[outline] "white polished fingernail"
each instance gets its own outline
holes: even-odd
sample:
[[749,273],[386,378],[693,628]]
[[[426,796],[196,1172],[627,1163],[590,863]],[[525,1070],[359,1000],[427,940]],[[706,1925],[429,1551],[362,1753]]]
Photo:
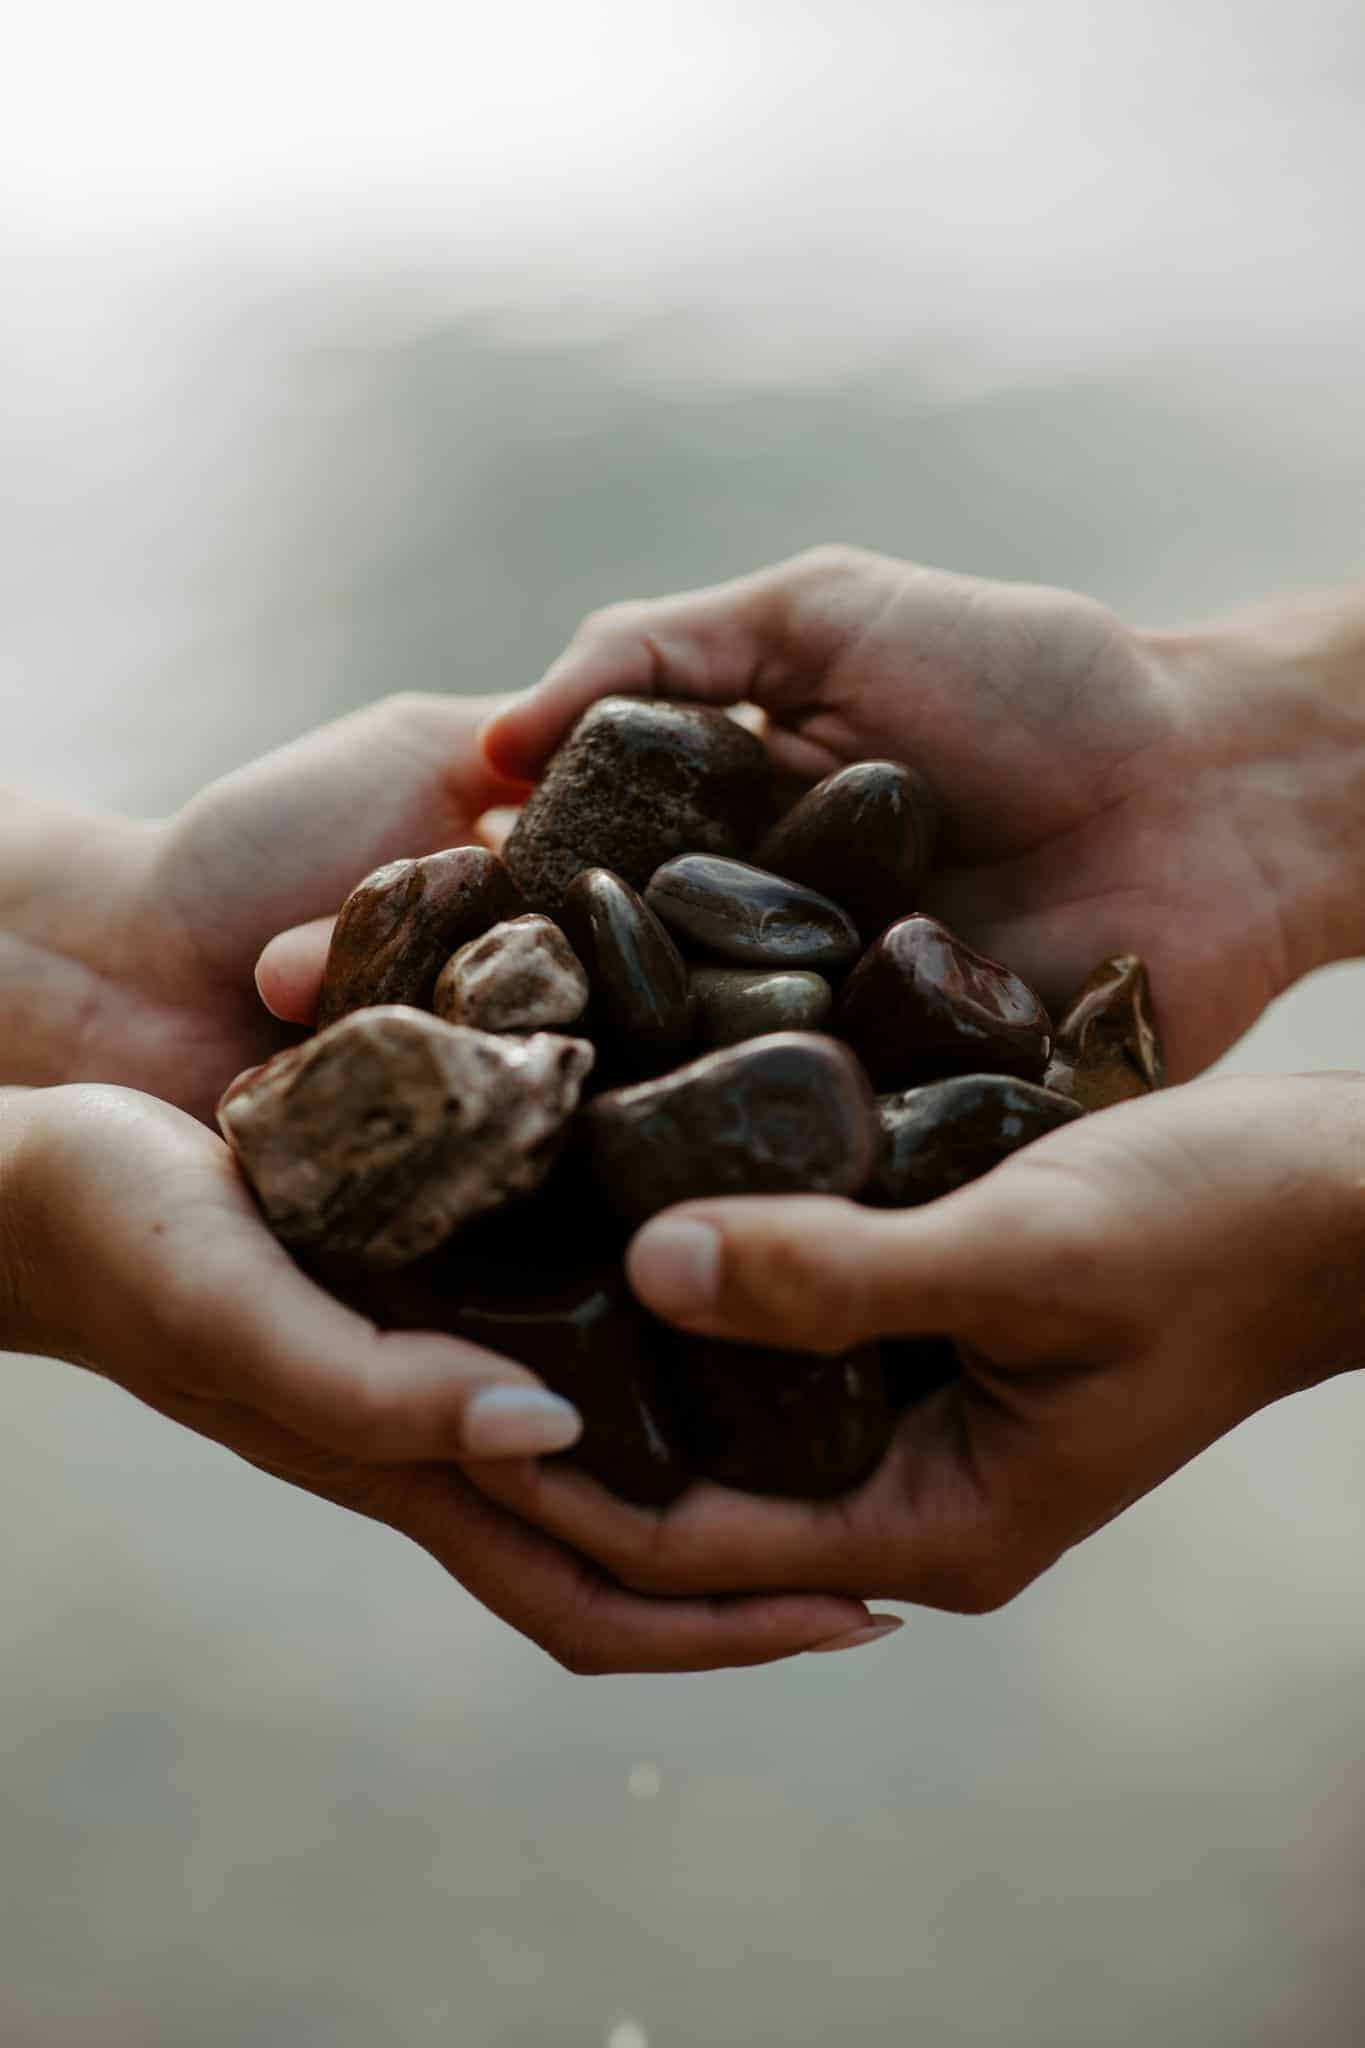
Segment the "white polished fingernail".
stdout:
[[629,1253],[629,1275],[632,1283],[651,1305],[668,1315],[708,1309],[717,1294],[722,1243],[716,1228],[697,1219],[665,1216],[645,1226],[635,1239]]
[[517,1385],[491,1385],[478,1391],[465,1408],[462,1435],[463,1448],[471,1456],[483,1458],[534,1456],[565,1449],[579,1439],[583,1427],[581,1417],[571,1403],[544,1389]]
[[903,1627],[902,1619],[895,1617],[883,1616],[874,1618],[869,1623],[811,1647],[809,1654],[821,1654],[851,1649],[886,1637]]

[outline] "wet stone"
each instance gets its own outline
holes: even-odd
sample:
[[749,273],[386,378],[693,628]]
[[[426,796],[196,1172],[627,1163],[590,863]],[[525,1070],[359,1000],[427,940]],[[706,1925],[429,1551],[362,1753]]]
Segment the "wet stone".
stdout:
[[580,1126],[585,1157],[606,1199],[627,1222],[637,1225],[672,1203],[707,1195],[810,1192],[855,1195],[870,1178],[880,1154],[880,1135],[875,1100],[856,1058],[835,1040],[815,1034],[782,1032],[706,1055],[665,1076],[601,1095],[584,1111]]
[[593,1059],[592,1048],[579,1040],[541,1033],[516,1041],[444,1023],[415,1009],[388,1005],[350,1015],[314,1038],[275,1057],[229,1090],[219,1109],[220,1126],[277,1237],[289,1245],[378,1268],[404,1265],[431,1250],[467,1219],[539,1184],[555,1159]]
[[818,893],[740,861],[690,852],[666,863],[651,877],[645,901],[681,942],[715,959],[742,965],[837,972],[857,959],[860,943],[856,929],[843,909]]
[[678,1061],[686,1050],[691,1028],[691,1009],[686,966],[672,938],[630,884],[603,868],[591,868],[578,875],[566,891],[558,918],[586,971],[590,987],[589,1031],[615,1066],[633,1075],[653,1075]]
[[641,890],[657,867],[679,853],[696,850],[731,855],[746,852],[766,811],[770,772],[765,749],[753,735],[723,713],[705,707],[613,697],[600,700],[583,715],[552,758],[504,847],[504,861],[531,905],[557,916],[570,883],[586,868],[606,868]]
[[925,779],[909,767],[889,761],[864,761],[839,770],[808,791],[763,839],[755,857],[758,865],[825,894],[847,911],[867,943],[894,921],[913,911],[931,853],[937,825],[937,808]]
[[361,1007],[394,1003],[429,1009],[437,976],[454,951],[499,921],[519,915],[527,906],[499,859],[482,846],[465,846],[385,865],[368,875],[345,901],[335,926],[324,973],[317,1023],[319,1031]]
[[844,1492],[865,1481],[882,1459],[894,1428],[879,1353],[872,1344],[834,1358],[689,1336],[679,1341],[679,1395],[688,1450],[696,1471],[713,1481],[755,1493],[817,1498]]
[[973,950],[933,919],[916,914],[891,925],[861,959],[842,990],[833,1026],[860,1056],[878,1089],[902,1088],[956,1073],[1000,1072],[1040,1081],[1051,1051],[1050,1022],[1039,998],[1015,973]]
[[433,995],[434,1014],[448,1022],[493,1032],[552,1030],[572,1025],[582,1017],[588,1001],[588,979],[564,933],[547,917],[532,913],[497,925],[457,950],[438,976]]
[[519,1254],[501,1261],[461,1239],[400,1274],[382,1276],[366,1288],[363,1307],[385,1327],[438,1330],[524,1364],[577,1408],[585,1425],[578,1443],[548,1462],[567,1463],[590,1474],[622,1498],[639,1505],[663,1507],[678,1497],[691,1479],[670,1383],[671,1334],[639,1308],[625,1283],[619,1261],[600,1260],[575,1270],[530,1256],[524,1237]]
[[931,1201],[983,1175],[1017,1150],[1080,1116],[1080,1106],[1037,1085],[1006,1076],[984,1074],[949,1078],[879,1098],[883,1143],[881,1161],[863,1197],[878,1206],[903,1207]]
[[713,1048],[784,1030],[819,1031],[826,1024],[834,1003],[830,986],[821,976],[807,971],[776,971],[703,967],[694,970],[690,978],[696,1043],[703,1048]]
[[1165,1085],[1165,1063],[1153,1015],[1147,969],[1136,955],[1121,955],[1105,960],[1094,970],[1068,1008],[1057,1032],[1053,1056],[1045,1077],[1047,1086],[1070,1099],[1089,1112],[1142,1096]]

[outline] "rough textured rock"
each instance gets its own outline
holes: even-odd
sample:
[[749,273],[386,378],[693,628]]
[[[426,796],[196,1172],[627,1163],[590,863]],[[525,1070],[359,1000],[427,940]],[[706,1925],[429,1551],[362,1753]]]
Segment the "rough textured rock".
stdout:
[[691,1459],[698,1472],[714,1481],[755,1493],[814,1498],[840,1493],[862,1483],[880,1462],[894,1429],[879,1354],[873,1345],[833,1358],[688,1336],[679,1342],[679,1368],[683,1426]]
[[970,948],[934,919],[916,914],[889,927],[862,958],[842,990],[833,1026],[859,1054],[878,1089],[902,1088],[956,1073],[1001,1072],[1040,1081],[1051,1051],[1050,1022],[1039,998],[1018,976]]
[[912,769],[890,761],[864,761],[839,770],[811,789],[764,838],[755,857],[758,865],[810,887],[835,900],[850,916],[868,943],[889,924],[913,912],[932,849],[937,825],[937,808],[926,781]]
[[505,846],[503,860],[533,906],[557,916],[569,884],[585,868],[602,866],[641,890],[658,866],[680,852],[698,850],[732,855],[746,851],[766,811],[769,780],[768,756],[758,740],[725,714],[703,707],[616,697],[601,700],[584,714],[551,759]]
[[864,1074],[849,1049],[822,1035],[783,1032],[707,1055],[663,1077],[604,1094],[587,1108],[581,1121],[585,1156],[606,1199],[633,1225],[678,1201],[716,1194],[812,1192],[852,1195],[861,1189],[875,1168],[881,1144],[876,1105]]
[[358,1303],[384,1327],[440,1330],[522,1363],[577,1407],[585,1425],[579,1442],[555,1459],[585,1470],[625,1500],[660,1508],[678,1497],[690,1480],[670,1384],[671,1336],[634,1302],[617,1261],[599,1259],[574,1271],[556,1257],[543,1258],[534,1234],[522,1234],[516,1250],[508,1237],[501,1258],[460,1238],[402,1273],[375,1276],[364,1288]]
[[701,1048],[714,1048],[785,1030],[819,1031],[826,1024],[834,1002],[829,984],[814,972],[708,967],[695,969],[690,979],[693,1008],[695,1041]]
[[984,1074],[947,1079],[881,1097],[878,1104],[883,1133],[882,1157],[863,1199],[881,1206],[906,1207],[930,1201],[978,1178],[1017,1150],[1080,1116],[1079,1106],[1039,1086],[1007,1076]]
[[262,1066],[245,1084],[235,1084],[218,1110],[221,1126],[278,1237],[287,1244],[376,1267],[403,1265],[429,1251],[465,1220],[540,1182],[550,1167],[593,1060],[590,1045],[545,1033],[515,1041],[449,1025],[408,1007],[388,1006],[359,1012]]
[[365,878],[345,901],[335,926],[325,970],[317,1023],[320,1031],[361,1007],[394,1004],[429,1008],[437,976],[454,950],[501,920],[516,916],[527,907],[499,859],[482,846],[465,846],[384,865]]
[[448,1022],[493,1032],[556,1030],[572,1025],[582,1017],[588,1003],[588,979],[567,938],[549,918],[533,913],[497,924],[456,951],[439,974],[433,994],[434,1014]]
[[653,1075],[678,1061],[686,1050],[692,1024],[687,969],[671,937],[634,889],[606,869],[590,868],[577,876],[566,891],[558,917],[587,973],[590,986],[589,1031],[614,1065],[632,1075]]
[[804,887],[737,860],[693,853],[680,856],[657,869],[646,891],[646,903],[680,940],[715,959],[743,965],[836,972],[855,961],[861,945],[853,923],[840,906]]
[[1057,1032],[1053,1056],[1045,1077],[1047,1087],[1074,1100],[1084,1111],[1095,1111],[1145,1094],[1165,1085],[1165,1063],[1154,1018],[1146,968],[1136,955],[1121,955],[1105,960],[1094,970],[1068,1008]]

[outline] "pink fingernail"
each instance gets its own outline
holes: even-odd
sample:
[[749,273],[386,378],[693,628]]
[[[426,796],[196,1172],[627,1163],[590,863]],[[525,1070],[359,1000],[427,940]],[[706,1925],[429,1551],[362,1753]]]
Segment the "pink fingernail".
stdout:
[[900,1618],[888,1616],[874,1617],[869,1623],[811,1647],[809,1654],[824,1654],[850,1649],[881,1639],[899,1630],[904,1625]]

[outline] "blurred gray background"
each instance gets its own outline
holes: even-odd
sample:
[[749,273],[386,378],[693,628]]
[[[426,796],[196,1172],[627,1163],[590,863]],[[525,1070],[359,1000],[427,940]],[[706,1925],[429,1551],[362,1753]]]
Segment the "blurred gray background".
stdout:
[[[736,572],[820,539],[849,539],[967,570],[1078,585],[1149,624],[1363,571],[1365,19],[1356,0],[1088,0],[504,0],[502,7],[52,5],[8,26],[0,111],[0,751],[6,776],[145,812],[171,808],[208,777],[324,717],[397,687],[487,690],[531,681],[590,606]],[[268,1481],[82,1373],[0,1359],[0,2039],[6,2048],[312,2048],[681,2048],[1019,2044],[1017,2048],[1344,2048],[1365,2030],[1361,1387],[1342,1383],[1259,1418],[987,1621],[916,1614],[888,1646],[740,1676],[572,1681],[393,1537]],[[1321,974],[1274,1009],[1230,1063],[1259,1071],[1360,1064],[1365,982],[1354,964]]]

